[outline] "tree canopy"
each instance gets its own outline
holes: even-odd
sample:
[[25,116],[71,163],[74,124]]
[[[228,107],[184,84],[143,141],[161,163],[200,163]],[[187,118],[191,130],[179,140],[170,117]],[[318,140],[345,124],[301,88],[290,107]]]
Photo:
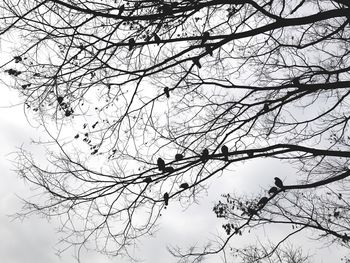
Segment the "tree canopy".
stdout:
[[22,95],[28,120],[36,120],[51,138],[42,143],[47,149],[47,163],[41,164],[25,148],[18,152],[16,161],[18,174],[36,187],[40,196],[27,201],[21,215],[36,213],[61,219],[65,242],[80,247],[93,243],[96,250],[109,255],[127,253],[128,246],[144,235],[152,233],[163,210],[174,201],[193,203],[209,183],[237,163],[258,159],[273,158],[289,163],[299,171],[285,183],[283,177],[270,179],[263,192],[249,197],[226,193],[213,209],[216,215],[227,222],[222,226],[226,232],[219,247],[192,249],[188,252],[172,251],[182,260],[200,261],[206,255],[222,252],[236,236],[266,226],[281,224],[294,226],[281,242],[265,249],[256,248],[255,253],[236,252],[246,259],[265,260],[285,253],[276,249],[291,236],[302,231],[328,243],[349,247],[349,178],[350,136],[348,132],[349,111],[350,3],[344,0],[207,0],[83,1],[79,0],[4,0],[0,5],[0,32],[2,44],[11,43],[10,59],[1,62],[2,73],[12,76],[7,83]]

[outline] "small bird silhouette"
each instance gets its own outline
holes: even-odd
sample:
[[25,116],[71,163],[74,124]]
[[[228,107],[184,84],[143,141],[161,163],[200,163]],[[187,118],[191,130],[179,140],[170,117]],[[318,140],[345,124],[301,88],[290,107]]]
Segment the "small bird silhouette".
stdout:
[[209,150],[208,149],[204,149],[202,152],[201,159],[203,162],[207,161],[209,156]]
[[163,89],[165,94],[167,98],[170,98],[170,94],[169,89],[170,88],[166,87]]
[[64,98],[62,96],[58,96],[57,99],[58,104],[60,104],[61,105],[63,101]]
[[159,171],[164,171],[165,169],[165,163],[163,159],[162,158],[158,158],[157,163]]
[[277,193],[278,190],[277,187],[271,187],[269,191],[268,190],[268,194],[272,195],[273,194]]
[[[14,56],[15,63],[18,63],[22,61],[23,60],[21,56]],[[25,59],[26,59],[26,58],[25,57]]]
[[254,154],[252,151],[248,151],[250,152],[247,152],[248,157],[251,158],[255,155]]
[[67,110],[65,112],[65,116],[67,117],[71,116],[72,112],[73,111]]
[[269,107],[267,103],[265,103],[264,106],[263,110],[266,112],[269,110]]
[[297,86],[301,84],[300,83],[299,78],[294,78],[293,80],[293,84]]
[[129,51],[130,51],[134,48],[136,43],[134,38],[130,38],[128,42],[129,44]]
[[250,216],[256,214],[256,210],[250,207],[248,207],[247,210],[248,215]]
[[124,11],[125,9],[125,5],[124,4],[120,6],[119,9],[118,15],[120,16]]
[[173,167],[169,166],[164,168],[164,172],[166,172],[171,173],[175,171],[175,169]]
[[263,206],[268,202],[268,198],[266,197],[262,197],[257,204],[258,207],[261,208]]
[[182,154],[176,154],[175,156],[175,160],[178,161],[182,160],[184,157]]
[[229,150],[227,146],[225,145],[224,144],[221,148],[221,150],[224,155],[225,162],[226,161],[230,160],[228,158]]
[[197,57],[192,59],[194,64],[200,69],[202,67],[199,61],[199,58]]
[[187,183],[182,183],[180,186],[180,188],[186,189],[189,188],[189,184]]
[[201,44],[202,45],[209,39],[210,35],[208,31],[207,31],[203,33]]
[[283,183],[281,179],[277,177],[274,178],[275,182],[275,185],[279,188],[284,188]]
[[206,48],[205,48],[207,53],[211,56],[213,56],[213,50],[210,48],[212,47],[206,46]]
[[145,182],[148,184],[152,182],[152,178],[150,176],[148,177],[147,177],[142,181]]
[[165,206],[167,206],[169,201],[169,195],[167,192],[163,195]]
[[157,45],[159,45],[161,42],[161,40],[159,36],[155,33],[154,34],[154,38]]

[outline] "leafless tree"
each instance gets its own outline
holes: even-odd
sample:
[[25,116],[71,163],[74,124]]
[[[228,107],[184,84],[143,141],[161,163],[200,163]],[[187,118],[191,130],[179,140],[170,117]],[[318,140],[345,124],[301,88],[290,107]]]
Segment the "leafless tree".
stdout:
[[266,256],[267,252],[265,249],[260,249],[255,246],[251,246],[246,248],[233,251],[234,257],[238,258],[244,263],[253,262],[264,263],[262,262],[275,263],[283,263],[281,262],[290,263],[306,263],[311,262],[310,259],[311,257],[308,255],[304,255],[301,248],[295,248],[289,245],[283,248],[279,248],[277,249],[272,245],[271,249],[276,251],[270,256]]
[[[348,131],[349,109],[349,2],[344,0],[241,0],[117,1],[5,0],[0,3],[2,45],[12,43],[11,59],[2,62],[3,72],[13,77],[6,84],[18,90],[25,102],[25,108],[29,120],[35,119],[49,135],[50,141],[41,142],[47,149],[47,163],[42,164],[22,148],[16,160],[19,175],[35,186],[40,196],[26,201],[22,215],[37,213],[61,219],[64,243],[81,248],[92,248],[109,255],[127,253],[127,248],[139,238],[154,231],[159,217],[167,205],[180,200],[192,203],[207,185],[231,165],[251,159],[272,158],[288,161],[300,170],[293,184],[284,185],[284,181],[271,182],[264,193],[251,198],[228,195],[214,207],[214,213],[228,221],[224,226],[227,236],[218,248],[193,249],[188,253],[177,252],[177,256],[194,261],[206,255],[222,252],[236,235],[265,226],[283,224],[294,226],[280,244],[299,231],[309,232],[328,242],[348,246],[349,228],[349,139]],[[272,248],[268,254],[271,259],[276,249]]]

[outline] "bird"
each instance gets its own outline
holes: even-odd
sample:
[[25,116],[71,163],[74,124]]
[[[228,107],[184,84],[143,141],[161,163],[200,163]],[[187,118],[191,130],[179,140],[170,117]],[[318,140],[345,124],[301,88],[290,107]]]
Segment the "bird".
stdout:
[[254,154],[252,151],[248,151],[250,152],[247,152],[248,157],[251,158],[255,155]]
[[130,38],[128,42],[129,44],[129,51],[131,51],[134,47],[136,43],[134,38]]
[[184,157],[183,155],[178,153],[178,154],[175,155],[175,160],[178,161],[182,160]]
[[124,11],[125,9],[125,5],[124,4],[120,6],[119,9],[118,15],[120,16]]
[[64,98],[62,96],[58,96],[57,99],[58,104],[62,104]]
[[269,107],[267,103],[265,103],[264,106],[263,110],[266,112],[269,110]]
[[[14,56],[15,63],[18,63],[22,61],[23,60],[21,56]],[[25,57],[25,59],[26,59],[26,58]]]
[[294,78],[293,80],[293,84],[297,86],[301,84],[300,83],[299,78]]
[[162,158],[158,158],[157,163],[159,171],[164,171],[165,169],[165,163],[163,159]]
[[277,193],[278,190],[277,187],[271,187],[269,191],[268,190],[268,194],[272,195],[273,194]]
[[255,214],[256,214],[256,210],[250,207],[248,207],[247,210],[248,215],[251,216]]
[[180,186],[180,188],[186,189],[189,188],[189,184],[187,183],[182,183]]
[[161,40],[159,36],[155,33],[154,34],[154,38],[157,45],[159,45],[161,42]]
[[209,156],[209,150],[208,149],[204,149],[202,152],[201,159],[203,162],[207,161],[207,160]]
[[257,204],[258,207],[260,208],[264,206],[268,201],[268,198],[266,197],[262,197]]
[[142,181],[148,184],[152,182],[152,178],[149,176],[150,177],[147,177]]
[[206,46],[206,48],[205,48],[207,53],[211,56],[213,56],[213,52],[211,48],[212,47]]
[[275,185],[279,188],[284,188],[283,183],[281,179],[277,177],[274,178],[275,182]]
[[163,195],[165,206],[169,205],[168,204],[169,198],[169,194],[167,192]]
[[71,116],[72,112],[70,110],[66,110],[65,113],[66,118],[67,117]]
[[201,68],[202,67],[199,61],[199,58],[197,57],[195,58],[193,58],[193,63],[199,68]]
[[169,88],[167,87],[166,87],[163,89],[165,94],[167,98],[170,98]]
[[207,31],[203,33],[201,44],[202,45],[209,39],[210,35],[208,31]]
[[228,161],[228,157],[229,151],[227,146],[225,145],[224,144],[221,148],[221,150],[224,155],[225,162],[226,161]]
[[166,172],[171,173],[175,171],[175,169],[173,167],[169,166],[164,168],[164,172]]

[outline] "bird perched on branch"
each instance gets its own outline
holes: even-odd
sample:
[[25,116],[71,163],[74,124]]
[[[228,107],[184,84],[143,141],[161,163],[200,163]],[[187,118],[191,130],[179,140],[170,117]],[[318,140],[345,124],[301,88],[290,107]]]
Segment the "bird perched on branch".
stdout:
[[257,204],[258,207],[260,208],[264,206],[268,201],[268,198],[266,197],[262,197]]
[[180,186],[180,188],[186,189],[189,188],[189,184],[187,183],[182,183]]
[[148,184],[152,182],[152,178],[149,176],[150,177],[147,177],[142,181]]
[[159,36],[155,33],[154,34],[154,38],[157,45],[159,45],[161,42],[161,40]]
[[277,177],[275,177],[274,180],[275,180],[275,184],[277,187],[283,189],[281,188],[285,188],[284,187],[283,183],[281,179]]
[[254,152],[250,151],[248,152],[247,153],[248,157],[251,158],[254,156]]
[[130,38],[128,42],[129,44],[129,51],[130,51],[134,48],[136,43],[134,38]]
[[163,89],[165,94],[167,98],[170,98],[170,94],[169,89],[170,88],[166,87]]
[[58,96],[57,99],[58,104],[60,104],[60,106],[63,102],[64,98],[62,96]]
[[65,116],[68,117],[72,115],[72,110],[67,109],[65,112]]
[[225,145],[224,144],[221,148],[221,150],[224,155],[224,160],[226,161],[230,160],[228,158],[229,150],[227,146]]
[[346,243],[349,242],[349,238],[350,239],[348,235],[345,233],[342,237],[342,241]]
[[163,195],[165,206],[167,206],[169,201],[169,195],[167,192]]
[[300,84],[299,78],[295,78],[293,79],[293,83],[295,86],[299,86]]
[[124,11],[125,9],[125,5],[124,4],[120,6],[119,9],[118,15],[120,16]]
[[206,162],[208,160],[209,156],[209,150],[208,149],[204,149],[202,152],[201,158],[202,162]]
[[176,154],[175,156],[175,160],[178,161],[182,160],[184,157],[182,154]]
[[158,158],[157,163],[159,171],[164,171],[165,169],[165,163],[163,159],[162,158]]
[[257,211],[254,209],[250,207],[248,207],[247,210],[247,214],[250,216],[255,215]]
[[201,44],[202,45],[209,39],[210,35],[208,31],[207,31],[203,33]]
[[269,191],[268,190],[268,194],[272,195],[273,194],[277,193],[278,190],[277,187],[271,187]]
[[201,68],[202,67],[199,61],[199,58],[197,57],[192,59],[194,64],[199,68]]
[[175,169],[173,167],[169,166],[167,167],[165,167],[164,172],[166,172],[171,173],[175,171]]
[[264,113],[265,112],[269,111],[269,105],[266,103],[265,102],[263,109]]
[[211,56],[213,56],[213,51],[211,47],[207,46],[205,48],[207,53]]

